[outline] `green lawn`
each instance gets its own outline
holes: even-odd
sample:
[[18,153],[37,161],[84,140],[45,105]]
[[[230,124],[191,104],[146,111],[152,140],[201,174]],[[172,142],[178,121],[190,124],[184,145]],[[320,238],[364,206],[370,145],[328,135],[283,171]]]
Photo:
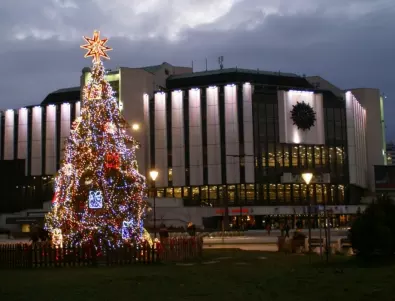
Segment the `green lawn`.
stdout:
[[[215,260],[219,257],[233,257],[229,259],[222,259],[217,263],[210,264],[196,263],[192,266],[177,266],[173,264],[145,266],[138,265],[112,268],[69,268],[11,271],[0,271],[0,300],[53,301],[59,300],[76,301],[89,301],[158,300],[163,301],[214,300],[218,301],[241,300],[321,300],[339,301],[344,300],[393,300],[395,293],[395,269],[393,265],[385,265],[378,267],[359,267],[354,260],[344,257],[332,258],[332,264],[327,267],[320,264],[318,256],[313,256],[313,263],[309,265],[308,256],[229,250],[205,250],[205,261]],[[263,256],[267,259],[257,259]]]

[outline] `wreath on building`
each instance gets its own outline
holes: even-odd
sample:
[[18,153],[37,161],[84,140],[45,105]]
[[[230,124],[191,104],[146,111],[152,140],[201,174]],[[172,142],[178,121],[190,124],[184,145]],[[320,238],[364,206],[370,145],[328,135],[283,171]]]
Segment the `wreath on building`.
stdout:
[[293,124],[297,126],[299,130],[300,129],[304,131],[308,130],[315,125],[316,119],[316,113],[311,106],[303,101],[301,102],[297,102],[296,105],[293,105],[293,109],[291,111],[291,118],[293,122]]

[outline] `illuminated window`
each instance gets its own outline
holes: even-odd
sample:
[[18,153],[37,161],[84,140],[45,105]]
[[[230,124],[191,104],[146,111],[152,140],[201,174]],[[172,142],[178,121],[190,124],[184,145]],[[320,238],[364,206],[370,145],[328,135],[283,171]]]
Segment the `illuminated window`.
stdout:
[[291,201],[291,184],[286,184],[285,187],[285,201],[288,203],[292,202]]
[[293,184],[293,199],[294,203],[299,203],[300,201],[300,188],[299,184]]
[[189,198],[190,194],[190,188],[188,187],[183,187],[183,194],[184,198]]
[[202,200],[206,200],[209,199],[208,188],[208,186],[202,186],[201,189],[201,198]]
[[316,202],[319,204],[323,203],[323,189],[321,184],[316,184]]
[[246,199],[249,200],[254,200],[255,198],[255,188],[254,184],[250,184],[246,185]]
[[192,198],[195,200],[199,200],[200,197],[199,192],[199,187],[192,187]]
[[276,153],[277,155],[276,162],[278,165],[279,166],[283,166],[283,152],[282,147],[281,145],[277,145]]
[[209,189],[209,198],[212,200],[216,200],[217,198],[217,186],[210,186]]
[[168,171],[168,181],[172,182],[173,181],[172,174],[172,168],[169,168]]
[[175,189],[174,187],[174,197],[177,198],[181,198],[182,196],[182,189],[180,187],[176,187]]
[[279,202],[284,202],[284,185],[282,184],[278,184],[277,187],[277,198]]
[[246,198],[245,189],[245,185],[243,184],[239,185],[238,186],[238,191],[239,199],[241,200],[245,200]]
[[298,147],[294,146],[296,147],[292,147],[292,166],[298,166]]
[[306,148],[304,146],[300,146],[299,148],[300,164],[301,167],[305,167],[307,166],[306,157]]
[[157,197],[164,197],[164,189],[162,188],[158,188],[157,191]]
[[269,184],[269,200],[272,202],[276,201],[277,198],[276,193],[276,184]]
[[166,188],[166,197],[172,198],[173,196],[173,188]]
[[320,167],[321,165],[321,148],[316,146],[317,147],[314,147],[315,164],[316,167]]

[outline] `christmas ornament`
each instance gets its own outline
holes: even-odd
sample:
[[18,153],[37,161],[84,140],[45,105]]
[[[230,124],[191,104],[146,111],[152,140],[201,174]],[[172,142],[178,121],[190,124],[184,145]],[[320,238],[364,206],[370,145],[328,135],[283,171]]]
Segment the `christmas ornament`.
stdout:
[[90,191],[89,194],[89,208],[92,209],[99,209],[103,207],[103,199],[102,192],[99,190],[95,190],[97,191]]
[[297,126],[299,130],[300,129],[304,131],[308,130],[315,125],[316,118],[316,114],[312,107],[308,104],[303,101],[304,102],[299,102],[298,101],[296,105],[293,105],[293,109],[291,111],[291,119],[293,120],[293,124]]
[[107,169],[118,169],[119,167],[119,155],[115,153],[110,153],[106,155],[106,159],[105,166]]
[[63,239],[62,230],[58,228],[55,228],[52,233],[52,244],[56,247],[62,248],[63,246]]
[[132,227],[133,225],[134,227],[134,220],[132,219],[129,221],[123,221],[122,228],[122,237],[125,241],[126,240],[131,238],[130,231]]
[[106,52],[111,50],[113,49],[105,45],[109,39],[105,38],[101,40],[100,39],[100,31],[94,31],[94,33],[93,38],[83,37],[88,44],[83,45],[80,47],[89,51],[84,55],[85,58],[89,57],[93,57],[93,62],[99,62],[101,57],[108,59],[109,59],[109,57]]

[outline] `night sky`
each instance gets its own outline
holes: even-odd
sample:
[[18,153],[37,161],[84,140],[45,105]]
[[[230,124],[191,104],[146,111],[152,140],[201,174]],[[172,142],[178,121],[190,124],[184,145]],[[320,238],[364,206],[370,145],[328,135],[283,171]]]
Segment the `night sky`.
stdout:
[[104,63],[109,69],[119,66],[134,67],[160,64],[165,61],[173,65],[190,66],[193,59],[195,71],[203,71],[207,57],[209,69],[218,69],[217,56],[224,55],[224,68],[237,67],[311,75],[319,75],[343,89],[364,87],[379,88],[387,97],[385,101],[385,114],[388,139],[395,140],[395,120],[392,116],[395,111],[393,86],[395,81],[395,0],[172,0],[0,0],[0,31],[2,39],[0,66],[2,73],[0,77],[1,103],[0,108],[5,109],[40,103],[47,94],[57,89],[78,85],[82,68],[90,65],[92,61],[82,58],[85,52],[78,47],[84,43],[82,35],[92,36],[94,28],[101,30],[101,36],[109,38],[108,45],[115,49],[109,53],[111,60]]

